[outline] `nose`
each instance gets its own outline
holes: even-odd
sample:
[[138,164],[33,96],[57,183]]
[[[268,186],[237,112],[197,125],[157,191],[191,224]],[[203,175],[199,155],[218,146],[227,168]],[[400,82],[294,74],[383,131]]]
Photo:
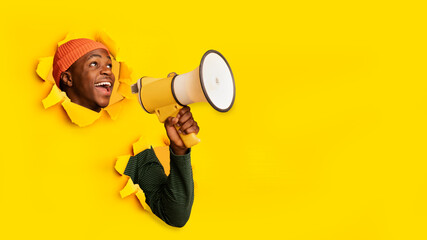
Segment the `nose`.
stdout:
[[102,69],[101,70],[101,74],[111,76],[112,74],[112,70],[109,66],[108,68],[108,65],[104,65]]

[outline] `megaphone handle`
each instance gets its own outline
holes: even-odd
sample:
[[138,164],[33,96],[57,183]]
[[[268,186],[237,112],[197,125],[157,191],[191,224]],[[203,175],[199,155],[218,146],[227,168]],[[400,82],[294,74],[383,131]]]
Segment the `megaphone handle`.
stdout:
[[[195,145],[199,143],[200,141],[200,140],[196,135],[195,133],[185,134],[179,133],[180,136],[182,140],[187,148],[190,148]],[[173,115],[173,117],[176,117],[179,111],[178,109]],[[178,127],[174,127],[178,130],[181,129]]]
[[200,140],[196,135],[195,133],[189,133],[191,134],[183,135],[185,134],[180,134],[180,136],[182,140],[187,148],[190,148],[195,145],[199,143],[200,141]]

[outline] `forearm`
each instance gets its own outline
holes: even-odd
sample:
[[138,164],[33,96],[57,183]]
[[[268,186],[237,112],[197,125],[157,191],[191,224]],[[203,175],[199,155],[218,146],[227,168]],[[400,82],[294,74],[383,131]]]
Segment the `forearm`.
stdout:
[[194,197],[194,185],[190,157],[190,153],[180,156],[175,155],[171,151],[170,158],[170,173],[167,177],[163,168],[152,149],[148,149],[133,157],[130,158],[125,174],[131,177],[135,184],[137,182],[145,194],[147,203],[150,207],[154,214],[170,225],[180,227],[184,226],[190,215]]

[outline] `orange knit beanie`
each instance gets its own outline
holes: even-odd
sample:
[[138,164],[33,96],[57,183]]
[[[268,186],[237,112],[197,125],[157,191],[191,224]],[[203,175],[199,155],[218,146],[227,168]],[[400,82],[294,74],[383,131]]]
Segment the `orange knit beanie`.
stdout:
[[54,57],[53,64],[53,70],[52,74],[56,84],[59,88],[60,77],[61,73],[65,71],[76,61],[87,53],[96,49],[104,49],[109,52],[107,48],[101,43],[89,39],[81,38],[79,39],[74,39],[67,42],[58,47]]

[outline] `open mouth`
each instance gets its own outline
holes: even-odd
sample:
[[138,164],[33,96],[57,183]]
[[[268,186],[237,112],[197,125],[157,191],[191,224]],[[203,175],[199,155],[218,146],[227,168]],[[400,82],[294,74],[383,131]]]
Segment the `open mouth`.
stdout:
[[99,90],[105,94],[110,95],[111,93],[111,88],[112,84],[110,82],[106,81],[102,82],[101,82],[94,84],[95,88]]

